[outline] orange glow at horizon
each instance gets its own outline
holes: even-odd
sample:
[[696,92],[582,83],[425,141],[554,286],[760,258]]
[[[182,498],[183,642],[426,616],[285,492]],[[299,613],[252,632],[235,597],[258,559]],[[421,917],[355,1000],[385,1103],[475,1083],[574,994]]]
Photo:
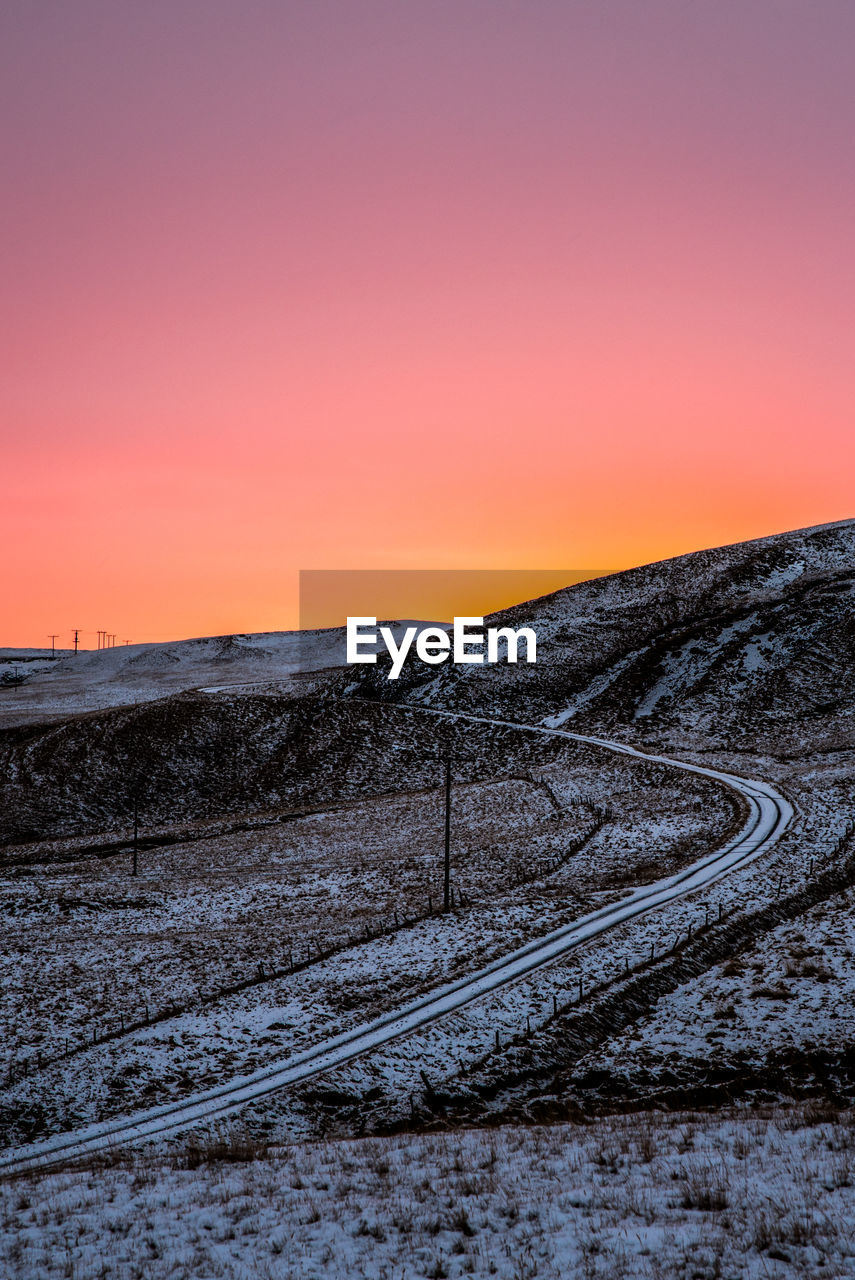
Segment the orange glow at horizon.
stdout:
[[99,627],[133,642],[297,626],[299,569],[631,566],[674,554],[850,516],[855,453],[852,411],[855,179],[841,158],[852,151],[855,104],[847,53],[855,36],[855,9],[834,0],[813,12],[768,0],[694,8],[626,0],[522,7],[505,0],[458,5],[197,3],[113,8],[91,0],[45,12],[12,0],[0,42],[1,128],[6,182],[3,339],[0,345],[3,582],[0,645],[67,645],[76,625],[91,648]]

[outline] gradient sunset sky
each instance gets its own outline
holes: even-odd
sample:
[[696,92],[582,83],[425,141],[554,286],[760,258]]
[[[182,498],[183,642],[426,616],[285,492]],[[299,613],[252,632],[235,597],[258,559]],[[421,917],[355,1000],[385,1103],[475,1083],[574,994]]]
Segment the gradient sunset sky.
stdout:
[[616,567],[855,514],[853,405],[855,264],[855,5],[849,0],[462,0],[310,2],[239,0],[5,0],[0,11],[0,127],[3,185],[1,644],[40,645],[78,625],[88,647],[99,627],[135,641],[296,626],[299,568]]

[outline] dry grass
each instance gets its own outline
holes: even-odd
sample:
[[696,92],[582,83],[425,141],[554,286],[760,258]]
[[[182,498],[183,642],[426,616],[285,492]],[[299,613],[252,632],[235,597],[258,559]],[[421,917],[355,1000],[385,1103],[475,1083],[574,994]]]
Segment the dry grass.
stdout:
[[75,1170],[0,1186],[0,1274],[10,1279],[145,1276],[147,1280],[259,1276],[267,1280],[306,1277],[475,1276],[663,1280],[667,1277],[795,1277],[834,1280],[849,1272],[855,1215],[851,1186],[855,1139],[851,1114],[794,1109],[720,1117],[647,1115],[603,1120],[588,1124],[260,1148],[239,1131],[204,1149],[192,1148],[167,1161],[137,1155],[112,1168]]

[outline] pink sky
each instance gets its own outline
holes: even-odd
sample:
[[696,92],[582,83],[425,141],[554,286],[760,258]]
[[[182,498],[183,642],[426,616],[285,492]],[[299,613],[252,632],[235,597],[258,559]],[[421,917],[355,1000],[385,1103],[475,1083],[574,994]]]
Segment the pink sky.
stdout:
[[589,3],[188,3],[36,5],[13,0],[0,18],[0,125],[4,178],[2,397],[4,582],[0,644],[40,644],[75,625],[138,640],[295,626],[299,568],[626,566],[696,548],[853,515],[853,173],[855,8],[847,2]]

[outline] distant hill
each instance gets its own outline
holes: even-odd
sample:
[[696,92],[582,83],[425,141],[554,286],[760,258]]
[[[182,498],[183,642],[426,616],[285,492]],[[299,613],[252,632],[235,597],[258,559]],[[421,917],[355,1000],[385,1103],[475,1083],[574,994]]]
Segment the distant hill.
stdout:
[[533,626],[538,636],[538,664],[433,668],[410,662],[394,686],[372,671],[361,677],[362,691],[378,697],[479,712],[490,710],[527,722],[548,718],[581,732],[604,731],[648,737],[702,734],[712,745],[745,743],[776,754],[855,740],[855,521],[849,520],[682,556],[580,584],[491,616],[490,625]]
[[[44,722],[91,711],[146,702],[202,686],[253,684],[288,684],[294,678],[343,666],[346,660],[344,627],[319,630],[236,634],[130,645],[52,655],[50,650],[0,649],[0,726]],[[413,622],[392,621],[396,635]],[[432,625],[417,621],[416,626]]]
[[[1,691],[5,725],[0,733],[0,843],[127,828],[136,795],[147,824],[219,818],[223,814],[334,802],[340,798],[434,785],[441,733],[426,717],[401,717],[400,707],[457,710],[639,742],[680,755],[707,751],[724,759],[741,752],[752,771],[758,757],[788,761],[803,774],[835,773],[848,788],[855,742],[855,520],[692,554],[585,582],[491,616],[489,625],[533,626],[538,636],[537,664],[429,667],[409,658],[399,681],[386,680],[386,656],[375,666],[342,668],[342,631],[238,635],[85,653],[39,670],[23,685]],[[474,775],[505,767],[492,739],[462,721],[456,730],[469,744],[456,750]],[[381,704],[400,704],[393,716]]]

